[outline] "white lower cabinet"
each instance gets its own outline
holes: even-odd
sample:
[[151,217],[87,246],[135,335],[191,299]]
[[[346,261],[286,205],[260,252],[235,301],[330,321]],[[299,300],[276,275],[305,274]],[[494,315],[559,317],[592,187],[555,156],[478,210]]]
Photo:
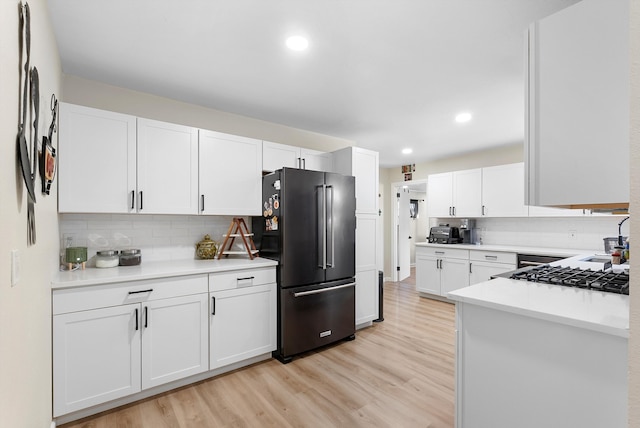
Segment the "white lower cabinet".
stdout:
[[355,291],[356,307],[355,322],[356,326],[375,320],[379,318],[379,310],[378,272],[375,268],[356,272],[356,286]]
[[130,395],[145,389],[206,371],[208,367],[208,293],[207,275],[195,275],[154,280],[137,281],[55,290],[53,294],[53,412],[55,417]]
[[208,327],[207,323],[208,315],[208,304],[207,293],[153,301],[142,305],[141,321],[142,341],[142,389],[149,388],[206,371],[208,367]]
[[210,366],[211,370],[274,351],[276,347],[276,275],[274,267],[265,269],[245,270],[210,275],[210,342]]
[[447,249],[436,247],[416,247],[416,287],[417,291],[446,297],[447,293],[454,290],[465,287],[469,285],[469,251],[458,249]]
[[141,391],[141,347],[139,321],[140,304],[125,305],[63,314],[53,316],[53,415],[58,416]]
[[487,281],[494,275],[517,269],[517,254],[513,253],[493,251],[471,250],[469,253],[469,285]]

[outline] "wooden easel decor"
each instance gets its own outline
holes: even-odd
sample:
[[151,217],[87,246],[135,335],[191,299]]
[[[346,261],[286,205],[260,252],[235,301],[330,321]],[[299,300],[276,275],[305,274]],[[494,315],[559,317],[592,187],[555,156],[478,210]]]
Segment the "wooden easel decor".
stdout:
[[[237,254],[239,255],[248,254],[250,259],[253,259],[258,252],[252,239],[253,233],[249,233],[245,222],[243,218],[234,217],[231,222],[228,232],[223,237],[225,238],[217,258],[220,259],[223,255],[227,256],[231,254]],[[246,251],[232,251],[231,249],[236,237],[240,237],[242,239]]]

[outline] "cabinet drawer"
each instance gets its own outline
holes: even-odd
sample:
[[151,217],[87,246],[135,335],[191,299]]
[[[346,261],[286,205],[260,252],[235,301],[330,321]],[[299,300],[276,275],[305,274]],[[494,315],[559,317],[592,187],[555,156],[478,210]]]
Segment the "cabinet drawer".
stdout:
[[436,257],[443,258],[464,259],[468,259],[469,255],[469,250],[459,249],[444,247],[416,247],[416,254],[426,255]]
[[53,315],[78,311],[149,301],[208,292],[208,280],[206,275],[192,275],[164,278],[154,280],[134,281],[82,287],[69,289],[55,290],[52,299]]
[[248,287],[258,285],[267,284],[276,282],[276,272],[275,268],[268,268],[241,270],[226,272],[215,273],[209,274],[210,291],[218,291],[237,288]]
[[503,263],[515,265],[517,264],[517,254],[515,253],[504,252],[490,251],[485,251],[471,250],[470,252],[469,259],[473,261],[485,261],[490,262]]

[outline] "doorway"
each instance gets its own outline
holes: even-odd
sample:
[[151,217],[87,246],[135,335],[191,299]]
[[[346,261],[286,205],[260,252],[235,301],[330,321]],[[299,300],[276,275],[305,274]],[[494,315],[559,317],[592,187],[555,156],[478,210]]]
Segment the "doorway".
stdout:
[[393,209],[392,240],[392,277],[394,281],[400,281],[410,276],[410,269],[415,263],[415,242],[425,242],[428,231],[428,222],[426,202],[426,179],[408,182],[391,183],[392,193],[394,198]]

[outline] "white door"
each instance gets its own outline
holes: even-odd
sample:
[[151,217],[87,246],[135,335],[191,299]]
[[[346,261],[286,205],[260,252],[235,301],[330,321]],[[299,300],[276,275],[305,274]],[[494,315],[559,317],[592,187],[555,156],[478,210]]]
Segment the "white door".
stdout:
[[370,269],[356,272],[356,287],[355,291],[356,307],[356,317],[355,322],[356,326],[378,319],[379,315],[378,309],[379,307],[378,275],[377,269]]
[[185,126],[139,118],[137,124],[137,200],[136,204],[138,212],[154,214],[198,214],[198,138],[197,129]]
[[398,248],[397,252],[398,256],[397,265],[398,276],[397,281],[400,281],[410,276],[410,237],[409,233],[410,213],[410,201],[408,189],[400,188],[397,193],[397,210],[398,216],[397,225],[398,223],[397,244]]
[[208,297],[207,293],[157,300],[143,303],[140,322],[142,333],[142,387],[146,389],[208,370]]
[[135,304],[56,315],[53,318],[53,416],[58,416],[139,392],[141,388],[140,304]]
[[200,214],[243,216],[247,215],[261,215],[262,185],[262,141],[249,138],[220,133],[212,131],[200,130],[199,137],[199,164]]
[[210,310],[210,370],[276,350],[276,283],[257,286],[240,288],[211,293]]
[[136,117],[86,107],[60,103],[60,111],[58,164],[58,212],[105,213],[122,213],[135,212],[132,201],[132,194],[136,189]]

